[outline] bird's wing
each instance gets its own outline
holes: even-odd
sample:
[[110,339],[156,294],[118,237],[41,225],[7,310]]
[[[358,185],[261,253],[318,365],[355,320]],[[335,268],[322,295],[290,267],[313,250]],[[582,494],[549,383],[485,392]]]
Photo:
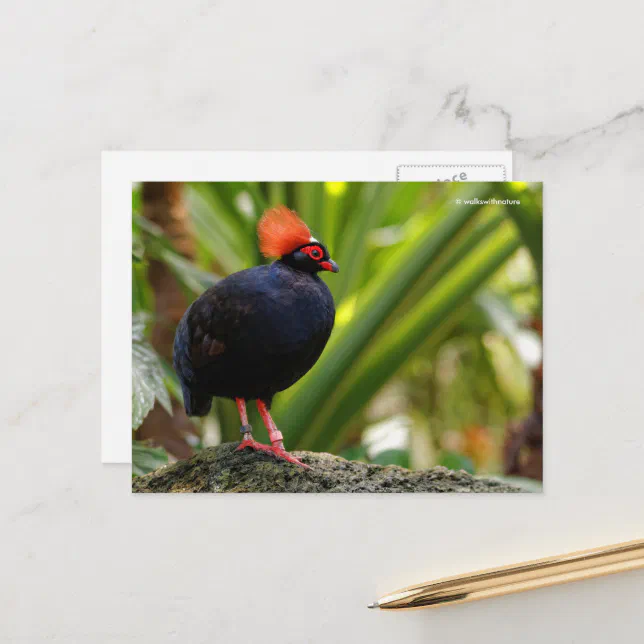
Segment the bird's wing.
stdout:
[[191,358],[194,366],[199,367],[210,362],[218,356],[224,353],[226,347],[225,343],[217,338],[212,336],[200,326],[196,327],[190,350]]
[[244,318],[251,312],[251,305],[231,289],[226,288],[222,285],[219,289],[217,285],[207,292],[192,305],[189,315],[188,324],[190,331],[190,342],[189,353],[193,366],[198,368],[211,363],[226,352],[227,345],[238,333],[243,324]]

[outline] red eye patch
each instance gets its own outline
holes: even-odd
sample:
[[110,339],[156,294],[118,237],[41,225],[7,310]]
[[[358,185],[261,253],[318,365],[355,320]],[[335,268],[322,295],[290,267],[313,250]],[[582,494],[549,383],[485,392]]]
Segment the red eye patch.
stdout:
[[324,254],[321,248],[318,246],[312,245],[314,246],[306,246],[299,249],[302,252],[306,254],[314,260],[318,261],[322,258]]

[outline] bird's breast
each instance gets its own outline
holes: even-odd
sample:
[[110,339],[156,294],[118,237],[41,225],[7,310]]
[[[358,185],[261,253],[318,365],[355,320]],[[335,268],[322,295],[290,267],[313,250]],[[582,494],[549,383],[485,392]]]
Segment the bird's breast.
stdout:
[[308,275],[291,275],[289,270],[285,275],[278,275],[275,284],[268,289],[257,305],[259,309],[257,319],[258,325],[256,331],[262,344],[271,351],[292,350],[298,347],[304,347],[323,338],[328,339],[334,323],[335,310],[332,296],[327,286],[318,278]]

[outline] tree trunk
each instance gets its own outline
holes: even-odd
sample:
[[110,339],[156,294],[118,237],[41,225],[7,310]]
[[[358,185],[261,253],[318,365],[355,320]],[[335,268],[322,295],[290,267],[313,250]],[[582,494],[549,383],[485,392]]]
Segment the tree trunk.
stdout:
[[[174,182],[145,182],[142,187],[142,210],[143,216],[161,228],[172,243],[175,249],[189,260],[194,260],[196,252],[194,238],[190,220],[183,196],[183,184]],[[149,266],[148,277],[154,293],[155,303],[155,322],[152,332],[152,343],[157,352],[166,360],[171,362],[175,329],[189,303],[172,273],[164,263],[152,259]],[[152,439],[178,458],[186,458],[192,455],[193,451],[186,439],[187,434],[197,434],[196,428],[186,415],[184,409],[179,403],[173,402],[173,416],[169,416],[165,410],[157,403],[137,432],[137,439]]]

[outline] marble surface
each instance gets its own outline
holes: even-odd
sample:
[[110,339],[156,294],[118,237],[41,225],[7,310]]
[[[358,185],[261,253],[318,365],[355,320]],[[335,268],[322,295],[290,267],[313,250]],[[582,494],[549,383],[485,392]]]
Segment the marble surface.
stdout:
[[[644,301],[642,246],[644,239],[644,81],[641,72],[642,3],[615,1],[607,8],[577,1],[532,3],[412,1],[388,2],[247,2],[192,0],[176,3],[87,1],[55,3],[2,3],[3,98],[0,105],[4,245],[0,258],[4,287],[1,461],[0,642],[314,642],[387,641],[570,642],[628,641],[644,627],[644,571],[465,606],[401,614],[377,614],[364,608],[377,594],[430,577],[644,536],[644,452],[642,384]],[[100,465],[100,152],[107,149],[188,150],[500,149],[513,150],[515,179],[545,181],[546,198],[546,495],[531,498],[131,497],[129,468]]]

